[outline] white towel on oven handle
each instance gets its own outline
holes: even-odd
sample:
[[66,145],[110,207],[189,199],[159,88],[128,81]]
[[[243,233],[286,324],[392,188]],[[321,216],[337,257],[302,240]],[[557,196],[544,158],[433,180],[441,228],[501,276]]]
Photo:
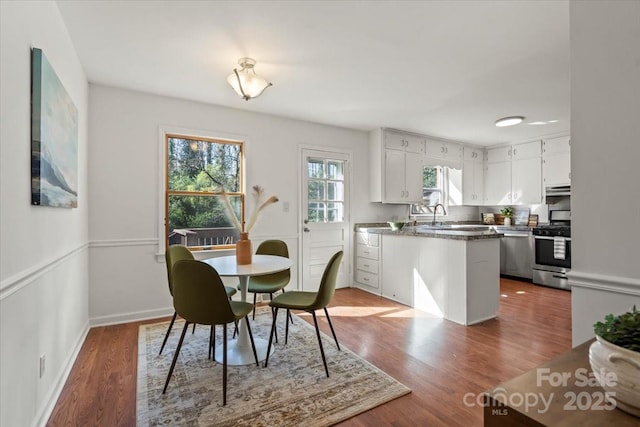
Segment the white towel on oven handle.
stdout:
[[566,254],[566,238],[561,236],[555,236],[554,239],[554,259],[565,260]]

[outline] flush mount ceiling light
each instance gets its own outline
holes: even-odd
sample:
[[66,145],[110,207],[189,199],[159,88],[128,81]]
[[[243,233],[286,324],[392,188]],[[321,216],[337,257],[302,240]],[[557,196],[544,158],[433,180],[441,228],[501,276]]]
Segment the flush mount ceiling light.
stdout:
[[499,119],[495,122],[495,126],[500,127],[506,127],[516,125],[520,123],[524,120],[524,116],[508,116],[510,117],[506,117]]
[[257,62],[251,58],[245,57],[239,59],[237,63],[241,66],[240,70],[234,69],[232,74],[228,76],[227,81],[232,87],[238,95],[247,101],[252,98],[260,96],[266,88],[273,85],[255,73],[254,67]]

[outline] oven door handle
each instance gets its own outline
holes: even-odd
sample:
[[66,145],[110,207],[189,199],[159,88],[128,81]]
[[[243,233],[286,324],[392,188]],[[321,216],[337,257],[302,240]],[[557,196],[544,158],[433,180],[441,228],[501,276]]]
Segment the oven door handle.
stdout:
[[[548,236],[536,236],[538,235],[534,236],[535,239],[544,240],[554,240],[554,237]],[[570,237],[566,237],[565,240],[566,241],[570,242],[571,240],[571,238]]]
[[567,276],[565,275],[559,275],[553,274],[552,277],[560,279],[567,279]]

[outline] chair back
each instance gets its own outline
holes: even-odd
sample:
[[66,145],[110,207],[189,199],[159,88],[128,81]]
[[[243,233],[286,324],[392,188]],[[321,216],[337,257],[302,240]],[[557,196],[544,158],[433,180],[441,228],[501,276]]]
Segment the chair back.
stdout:
[[337,276],[343,254],[343,251],[340,251],[335,254],[332,257],[325,268],[313,306],[314,309],[320,309],[326,307],[333,297],[335,290]]
[[[256,250],[256,254],[279,256],[289,258],[289,253],[288,248],[285,242],[281,240],[266,240],[261,243]],[[259,276],[258,278],[261,283],[282,283],[283,287],[290,282],[290,269],[288,269],[283,271],[267,275]]]
[[217,271],[209,265],[203,262],[195,260],[180,260],[173,266],[173,300],[176,313],[189,322],[207,325],[226,324],[235,320],[234,314],[227,296],[224,285]]
[[194,258],[192,254],[186,246],[180,245],[173,245],[168,247],[165,253],[165,258],[167,271],[169,290],[172,296],[173,295],[172,278],[172,268],[178,261],[183,260],[193,260]]

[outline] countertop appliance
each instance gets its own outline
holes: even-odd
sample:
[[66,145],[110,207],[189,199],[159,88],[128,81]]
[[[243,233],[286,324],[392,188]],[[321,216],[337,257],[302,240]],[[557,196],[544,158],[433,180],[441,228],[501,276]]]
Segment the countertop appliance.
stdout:
[[541,225],[533,229],[534,245],[533,283],[557,288],[571,290],[568,282],[567,275],[571,267],[571,215],[570,210],[549,210],[549,217],[550,223],[547,225]]

